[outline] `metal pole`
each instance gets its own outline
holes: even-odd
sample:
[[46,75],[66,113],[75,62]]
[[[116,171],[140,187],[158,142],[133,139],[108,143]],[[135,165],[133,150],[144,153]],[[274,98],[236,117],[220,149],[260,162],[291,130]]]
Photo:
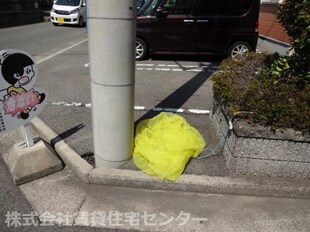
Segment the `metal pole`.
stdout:
[[28,127],[27,126],[27,125],[21,127],[22,129],[22,133],[25,140],[25,142],[27,146],[28,147],[32,147],[34,144],[33,139],[30,132]]
[[92,116],[94,147],[95,161],[97,167],[118,167],[132,157],[133,148],[134,110],[135,51],[136,19],[136,0],[93,0],[88,2],[88,29],[90,69],[91,81]]

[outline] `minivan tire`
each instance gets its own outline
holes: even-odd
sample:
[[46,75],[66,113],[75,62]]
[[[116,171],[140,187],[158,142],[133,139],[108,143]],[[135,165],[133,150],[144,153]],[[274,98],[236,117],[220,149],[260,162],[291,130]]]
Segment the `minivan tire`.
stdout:
[[143,60],[147,55],[147,46],[145,42],[141,39],[137,38],[136,41],[136,60]]
[[84,24],[83,17],[80,17],[78,22],[78,26],[82,28],[83,26],[84,28]]
[[240,41],[233,44],[228,48],[227,52],[227,56],[232,58],[236,58],[236,56],[241,55],[242,55],[251,51],[252,50],[251,46],[246,42]]

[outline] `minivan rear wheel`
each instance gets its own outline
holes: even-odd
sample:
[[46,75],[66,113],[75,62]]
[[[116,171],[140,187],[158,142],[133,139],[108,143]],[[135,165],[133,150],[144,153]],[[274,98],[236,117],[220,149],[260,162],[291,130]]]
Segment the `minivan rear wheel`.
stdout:
[[230,46],[227,52],[227,56],[232,58],[236,58],[237,56],[241,56],[251,51],[252,50],[250,45],[246,42],[240,42],[242,41],[234,43]]
[[147,46],[145,42],[141,39],[137,38],[136,41],[136,60],[141,60],[145,58],[147,54]]

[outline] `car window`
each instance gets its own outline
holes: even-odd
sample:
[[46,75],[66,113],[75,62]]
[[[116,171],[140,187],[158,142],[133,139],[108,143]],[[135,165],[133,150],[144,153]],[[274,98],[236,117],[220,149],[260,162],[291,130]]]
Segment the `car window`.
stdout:
[[168,14],[189,14],[191,11],[192,4],[192,0],[165,0],[161,5],[162,8],[168,12]]
[[225,16],[238,15],[242,15],[246,13],[249,9],[253,0],[198,0],[194,8],[194,15],[199,16],[203,16],[208,15],[213,16],[220,15]]
[[150,0],[137,0],[137,8],[138,10],[142,9],[143,6],[148,2],[150,2]]
[[144,4],[146,0],[137,0],[137,8],[141,8],[143,4]]
[[139,12],[138,13],[139,16],[149,16],[154,14],[155,9],[162,0],[149,0],[145,2],[142,6]]
[[79,6],[80,4],[80,0],[58,0],[54,3],[57,5],[61,5],[72,6]]

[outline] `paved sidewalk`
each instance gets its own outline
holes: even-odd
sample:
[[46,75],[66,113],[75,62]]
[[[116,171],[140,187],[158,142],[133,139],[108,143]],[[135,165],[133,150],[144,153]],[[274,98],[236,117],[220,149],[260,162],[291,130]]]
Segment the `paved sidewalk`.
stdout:
[[[103,230],[86,227],[94,226],[104,228],[116,228],[129,230],[150,231],[215,231],[219,232],[236,231],[240,232],[245,231],[282,231],[295,232],[309,231],[310,225],[310,201],[303,199],[293,199],[228,195],[190,193],[174,191],[158,191],[85,184],[77,177],[73,171],[67,168],[54,174],[20,186],[23,195],[13,183],[6,167],[2,160],[0,160],[1,178],[1,210],[0,231],[101,231]],[[41,215],[41,223],[49,224],[48,218],[52,215],[56,216],[68,214],[72,220],[66,222],[63,218],[61,228],[57,225],[51,226],[41,226],[37,227],[29,225],[15,227],[8,227],[4,221],[7,212],[19,212],[23,219],[33,211]],[[11,223],[15,223],[12,218]],[[58,218],[57,222],[62,221]]]
[[[42,215],[41,222],[47,222],[51,215],[56,215],[56,221],[63,225],[70,226],[83,226],[105,228],[116,228],[129,230],[150,231],[192,231],[199,232],[212,231],[221,232],[236,231],[240,232],[244,231],[301,232],[308,232],[310,227],[310,201],[303,199],[292,199],[265,197],[255,197],[220,194],[204,194],[173,191],[164,191],[115,187],[102,185],[86,184],[80,181],[76,175],[70,169],[66,168],[62,171],[23,185],[20,188],[35,211]],[[69,220],[65,221],[65,214],[69,215]]]

